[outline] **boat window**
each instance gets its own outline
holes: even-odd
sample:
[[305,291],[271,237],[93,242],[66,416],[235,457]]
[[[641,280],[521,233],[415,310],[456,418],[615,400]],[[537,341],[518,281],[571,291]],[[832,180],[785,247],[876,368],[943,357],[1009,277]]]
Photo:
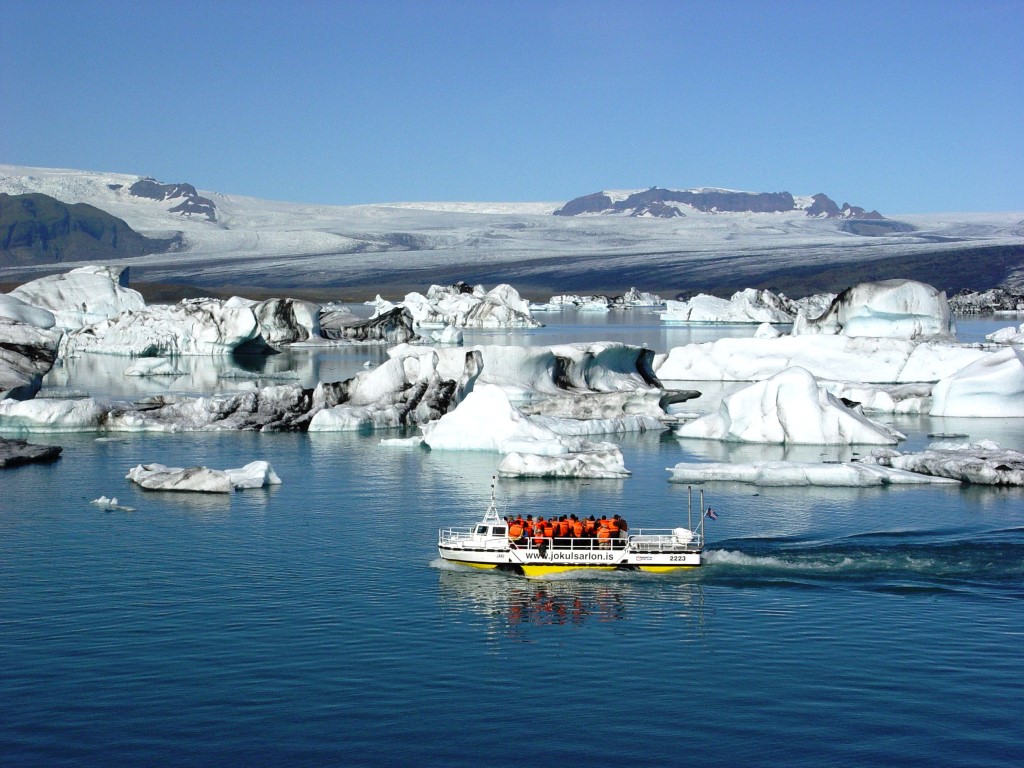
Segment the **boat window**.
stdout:
[[497,536],[507,536],[506,526],[501,526],[499,527],[494,527],[492,530],[492,535]]
[[476,529],[475,533],[479,535],[487,535],[487,526],[483,525],[478,525]]

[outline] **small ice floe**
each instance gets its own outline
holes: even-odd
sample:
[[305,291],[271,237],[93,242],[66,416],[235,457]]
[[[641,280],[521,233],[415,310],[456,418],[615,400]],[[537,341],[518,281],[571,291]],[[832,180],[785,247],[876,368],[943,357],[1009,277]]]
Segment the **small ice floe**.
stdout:
[[1024,324],[1017,326],[1011,326],[1000,329],[992,333],[986,335],[985,339],[993,343],[1019,345],[1024,344]]
[[168,467],[157,463],[138,465],[129,471],[126,478],[149,490],[187,491],[217,493],[229,493],[235,490],[281,484],[281,480],[267,461],[256,461],[237,469],[215,470],[199,466],[187,468]]
[[146,377],[155,376],[177,376],[184,375],[182,371],[174,365],[172,361],[166,358],[144,358],[137,361],[125,369],[124,374],[126,376]]
[[136,508],[119,504],[117,497],[109,498],[104,495],[90,502],[92,504],[97,506],[101,509],[109,511],[117,511],[132,512],[136,511]]
[[938,483],[954,483],[958,481],[940,477],[929,477],[911,472],[877,465],[850,463],[822,463],[779,461],[760,461],[748,463],[681,463],[667,470],[673,474],[669,479],[672,483],[701,483],[715,481],[722,481],[746,483],[762,486],[814,486],[837,487],[866,487],[888,485],[922,485]]
[[395,447],[417,447],[423,444],[423,436],[412,436],[414,437],[402,438],[384,438],[380,440],[380,444],[383,445]]
[[931,445],[924,451],[903,453],[890,449],[875,449],[870,456],[862,458],[860,462],[899,469],[936,477],[951,478],[964,483],[994,485],[1024,486],[1024,453],[1002,448],[994,441],[981,441],[972,443],[937,442]]

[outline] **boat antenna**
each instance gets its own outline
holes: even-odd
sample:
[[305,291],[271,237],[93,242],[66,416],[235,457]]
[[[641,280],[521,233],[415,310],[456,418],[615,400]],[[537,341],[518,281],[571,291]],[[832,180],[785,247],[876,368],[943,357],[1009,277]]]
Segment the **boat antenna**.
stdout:
[[688,493],[688,529],[693,531],[692,522],[692,486],[688,485],[687,489]]

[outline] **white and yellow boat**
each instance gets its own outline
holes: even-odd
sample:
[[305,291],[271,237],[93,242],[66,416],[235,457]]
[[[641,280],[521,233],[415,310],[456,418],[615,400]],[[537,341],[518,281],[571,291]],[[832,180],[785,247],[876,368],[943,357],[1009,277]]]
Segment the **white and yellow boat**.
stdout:
[[491,501],[482,519],[472,527],[440,529],[438,540],[438,552],[445,561],[481,569],[494,569],[536,578],[569,571],[628,570],[663,573],[701,566],[704,541],[704,521],[703,498],[701,493],[700,519],[696,526],[692,525],[692,503],[688,512],[688,526],[669,529],[645,529],[621,533],[619,538],[608,539],[567,537],[510,539],[508,522],[499,515],[492,486]]

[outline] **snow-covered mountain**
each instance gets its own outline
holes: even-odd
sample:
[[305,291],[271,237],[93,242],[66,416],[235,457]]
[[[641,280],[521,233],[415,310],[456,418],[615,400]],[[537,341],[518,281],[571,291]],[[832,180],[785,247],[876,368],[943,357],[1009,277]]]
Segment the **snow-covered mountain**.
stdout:
[[[200,190],[184,183],[166,183],[138,175],[0,165],[0,193],[40,192],[66,202],[85,202],[119,217],[145,236],[163,238],[179,235],[182,245],[174,254],[154,254],[119,261],[131,266],[133,282],[185,283],[207,287],[301,289],[357,298],[461,280],[490,285],[508,281],[532,298],[570,291],[623,292],[632,285],[666,294],[699,290],[727,292],[750,286],[809,292],[846,287],[860,277],[916,277],[945,288],[1024,285],[1024,213],[913,215],[881,220],[905,225],[859,232],[849,224],[872,225],[880,220],[814,210],[815,197],[790,195],[792,208],[770,211],[700,210],[700,206],[662,201],[679,208],[686,216],[551,215],[568,207],[566,203],[441,203],[419,202],[346,206],[286,203]],[[0,281],[17,282],[39,274],[39,268],[0,269]],[[601,193],[615,204],[637,193]],[[704,189],[705,194],[754,195],[750,193]]]

